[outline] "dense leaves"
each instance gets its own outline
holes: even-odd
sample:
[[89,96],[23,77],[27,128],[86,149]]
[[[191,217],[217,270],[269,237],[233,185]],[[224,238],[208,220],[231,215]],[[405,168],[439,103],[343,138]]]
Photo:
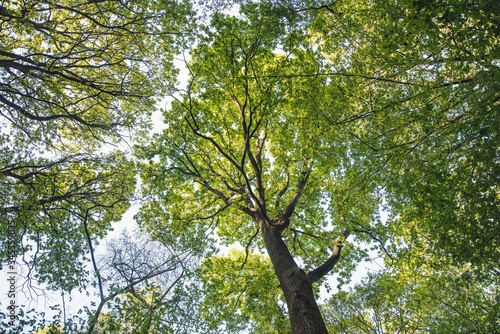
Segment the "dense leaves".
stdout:
[[[251,214],[254,208],[276,222],[293,212],[283,236],[289,247],[308,269],[321,264],[323,253],[343,227],[351,230],[359,241],[372,242],[392,265],[396,257],[402,262],[396,267],[403,271],[405,261],[427,262],[428,258],[407,250],[410,245],[441,260],[467,267],[481,276],[497,275],[498,244],[498,135],[493,129],[498,126],[498,69],[497,14],[489,3],[379,3],[339,1],[329,5],[310,3],[254,4],[242,3],[240,18],[215,14],[187,64],[191,75],[187,89],[176,96],[177,101],[165,113],[167,128],[149,148],[141,145],[138,156],[152,160],[143,176],[146,184],[145,193],[153,199],[140,214],[145,226],[158,235],[165,226],[181,234],[188,231],[190,237],[175,238],[177,242],[197,243],[212,231],[226,244],[238,243],[247,249],[262,249]],[[377,219],[381,203],[390,214],[387,220]],[[300,189],[300,201],[291,207],[286,204]],[[303,34],[304,20],[310,20],[309,36]]]
[[[498,306],[500,181],[499,42],[499,7],[491,1],[444,0],[440,1],[238,1],[196,3],[199,21],[189,21],[188,7],[174,2],[13,2],[0,6],[1,41],[0,57],[2,121],[0,181],[2,226],[15,221],[22,247],[17,249],[37,279],[52,289],[85,288],[91,280],[74,281],[72,277],[85,277],[91,262],[100,303],[88,310],[90,329],[103,332],[278,332],[300,332],[295,300],[312,298],[310,314],[315,314],[318,289],[333,266],[340,283],[349,282],[350,273],[362,259],[380,255],[387,265],[383,272],[370,274],[360,285],[333,295],[321,309],[331,332],[498,332]],[[169,250],[166,257],[149,256],[156,250],[123,241],[102,266],[96,259],[94,244],[126,210],[134,190],[136,169],[140,174],[142,207],[135,218],[143,230]],[[170,96],[163,113],[163,131],[156,133],[145,132],[154,101],[164,93]],[[139,132],[141,138],[134,141],[135,163],[127,154],[102,149],[103,143],[115,143]],[[175,87],[170,58],[181,50],[188,75]],[[182,280],[152,280],[162,269],[182,274]],[[188,268],[172,254],[193,254],[199,263]]]
[[[175,15],[181,15],[183,8],[173,2],[162,7],[156,2],[126,3],[118,1],[93,2],[66,1],[55,3],[43,1],[16,2],[5,3],[1,8],[2,47],[1,53],[2,95],[0,101],[4,120],[12,125],[15,131],[30,137],[31,145],[42,141],[46,145],[57,145],[54,141],[79,140],[81,145],[88,145],[97,140],[120,134],[113,131],[102,131],[123,126],[131,126],[147,115],[151,98],[160,82],[154,79],[158,69],[169,71],[168,60],[174,50],[168,43],[172,40],[170,32],[176,33],[178,29]],[[180,11],[174,15],[166,15],[167,9]]]
[[232,332],[250,331],[254,333],[283,333],[287,327],[286,309],[279,288],[279,284],[268,259],[259,254],[248,255],[243,252],[232,249],[227,256],[219,257],[213,257],[204,262],[199,271],[199,276],[204,285],[204,299],[200,306],[200,315],[208,320],[211,325],[212,330],[220,329]]
[[[250,15],[247,21],[228,16],[216,15],[208,32],[210,44],[201,43],[193,52],[193,61],[187,64],[192,75],[188,89],[165,113],[167,128],[162,135],[155,135],[150,147],[138,146],[138,155],[151,161],[144,168],[144,194],[153,199],[144,206],[138,218],[157,234],[167,225],[174,234],[178,227],[185,234],[186,229],[198,229],[197,221],[202,223],[207,231],[216,228],[217,235],[227,245],[237,242],[245,247],[252,240],[251,246],[263,247],[258,240],[254,242],[255,224],[248,215],[250,207],[255,206],[270,218],[287,214],[287,206],[307,174],[311,175],[297,208],[296,229],[289,234],[290,244],[296,243],[297,252],[303,255],[306,248],[314,252],[318,245],[314,234],[326,233],[326,244],[332,244],[340,231],[330,232],[327,227],[333,215],[331,206],[325,205],[334,192],[349,188],[347,179],[354,177],[356,170],[346,171],[353,162],[341,157],[349,147],[341,146],[337,149],[334,144],[336,129],[332,129],[327,121],[317,116],[313,101],[299,98],[307,94],[319,99],[325,78],[295,79],[299,73],[309,75],[316,65],[313,52],[294,47],[293,52],[287,48],[280,52],[273,52],[279,41],[266,27],[276,23],[274,17],[261,16],[255,18]],[[366,200],[367,212],[373,212],[376,202]],[[303,250],[298,245],[297,235],[304,239]],[[331,182],[339,183],[335,191]],[[342,203],[352,205],[346,197]],[[191,237],[199,234],[189,233]],[[333,182],[334,175],[339,177]]]
[[323,307],[325,318],[333,333],[398,333],[465,333],[469,332],[480,333],[497,333],[499,308],[498,287],[487,283],[473,274],[470,268],[461,269],[441,263],[433,263],[429,266],[421,267],[395,275],[387,272],[371,276],[365,281],[351,290],[337,293]]
[[[77,154],[54,161],[41,158],[35,160],[33,165],[9,164],[2,169],[2,198],[3,204],[1,222],[3,226],[16,226],[16,236],[19,247],[14,248],[31,270],[36,268],[35,275],[39,283],[47,283],[49,288],[63,286],[69,290],[82,285],[87,281],[74,278],[85,276],[85,265],[81,257],[88,253],[88,245],[85,230],[97,238],[103,237],[113,221],[117,221],[129,206],[128,201],[135,184],[134,175],[130,173],[131,165],[121,153],[107,156]],[[6,259],[8,250],[13,247],[2,246],[2,257]],[[7,243],[9,230],[3,229],[3,242]],[[32,278],[28,271],[27,281]]]

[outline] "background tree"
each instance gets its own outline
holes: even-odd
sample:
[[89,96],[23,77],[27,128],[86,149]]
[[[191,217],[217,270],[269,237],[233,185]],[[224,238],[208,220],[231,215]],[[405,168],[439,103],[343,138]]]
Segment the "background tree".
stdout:
[[[382,248],[387,265],[398,279],[386,274],[369,281],[355,293],[361,295],[372,294],[377,305],[360,301],[346,306],[344,297],[340,296],[331,313],[349,309],[350,317],[342,320],[348,331],[359,331],[363,322],[364,330],[394,326],[410,331],[412,325],[420,332],[495,332],[498,302],[490,293],[497,290],[498,264],[498,219],[499,141],[498,132],[489,130],[498,124],[498,60],[500,55],[498,41],[498,10],[491,1],[474,2],[451,1],[419,3],[411,2],[378,3],[374,6],[353,8],[340,2],[319,10],[314,28],[319,34],[325,56],[341,41],[350,40],[348,55],[352,73],[358,77],[380,75],[385,80],[361,80],[356,92],[365,98],[356,98],[363,120],[359,128],[369,127],[370,131],[353,133],[353,139],[363,143],[373,151],[373,157],[380,155],[380,170],[386,172],[385,198],[388,202],[389,221],[362,227],[386,242],[387,248]],[[409,322],[394,321],[393,306]],[[356,29],[355,37],[350,35],[343,22]],[[409,311],[397,305],[398,297],[410,307]],[[378,313],[379,319],[365,319],[362,315]],[[434,322],[428,315],[441,319]],[[405,122],[391,123],[399,118]],[[388,299],[392,305],[383,304]]]
[[108,243],[107,252],[95,266],[98,283],[98,292],[100,301],[96,308],[87,310],[90,314],[88,326],[84,327],[87,333],[132,333],[169,332],[173,330],[178,322],[174,315],[180,311],[173,292],[177,284],[190,269],[192,265],[191,252],[179,254],[174,250],[153,240],[146,235],[136,231],[132,234],[124,232],[115,240]]
[[[387,173],[386,195],[395,229],[402,226],[415,230],[413,243],[425,242],[431,250],[446,257],[453,257],[457,265],[470,264],[479,271],[488,272],[498,257],[498,212],[499,151],[500,141],[497,131],[491,131],[498,123],[498,61],[500,53],[498,41],[498,11],[491,1],[482,1],[472,4],[461,1],[424,3],[401,2],[396,5],[385,3],[372,6],[352,8],[348,2],[335,4],[321,11],[316,17],[315,28],[321,36],[322,52],[329,56],[333,47],[342,40],[349,40],[348,57],[350,66],[349,70],[358,80],[355,101],[362,117],[358,128],[370,130],[354,133],[351,137],[369,147],[380,160],[380,164]],[[394,238],[402,237],[399,231],[391,230]],[[363,79],[377,74],[382,80]],[[357,29],[347,30],[343,24],[349,24]]]
[[468,332],[481,333],[498,333],[498,316],[499,312],[498,287],[476,276],[470,268],[461,269],[447,263],[431,261],[425,264],[394,274],[389,271],[369,276],[364,282],[348,291],[342,291],[332,296],[323,308],[325,319],[332,333],[451,333],[464,333]]
[[109,231],[111,222],[120,220],[134,194],[135,183],[134,166],[124,149],[116,149],[130,140],[134,132],[148,128],[148,119],[161,92],[173,80],[172,57],[175,52],[174,37],[183,31],[190,6],[182,1],[147,1],[141,2],[107,1],[69,1],[5,1],[0,4],[0,183],[1,264],[5,263],[8,255],[8,227],[15,227],[16,245],[14,249],[23,268],[19,281],[30,295],[44,292],[34,288],[41,283],[51,290],[60,290],[62,295],[76,288],[85,289],[93,279],[87,275],[86,263],[96,244]]

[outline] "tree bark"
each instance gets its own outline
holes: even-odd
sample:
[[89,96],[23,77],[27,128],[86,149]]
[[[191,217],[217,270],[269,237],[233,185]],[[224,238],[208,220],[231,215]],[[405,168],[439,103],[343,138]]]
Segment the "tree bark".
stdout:
[[288,309],[293,334],[327,334],[328,332],[313,293],[312,285],[304,271],[299,268],[289,251],[281,236],[282,228],[274,226],[268,222],[261,221],[260,224],[265,245],[284,294]]

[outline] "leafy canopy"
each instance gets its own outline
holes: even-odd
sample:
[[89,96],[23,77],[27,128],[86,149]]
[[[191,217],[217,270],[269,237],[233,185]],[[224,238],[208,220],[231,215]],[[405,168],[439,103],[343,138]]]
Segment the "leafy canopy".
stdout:
[[[497,276],[499,193],[497,187],[499,174],[498,101],[498,12],[490,1],[475,2],[451,1],[440,3],[340,1],[327,5],[311,2],[258,3],[241,2],[240,17],[216,14],[205,29],[187,64],[190,76],[187,88],[179,92],[171,108],[164,111],[166,130],[153,138],[151,145],[139,145],[137,155],[148,162],[143,166],[144,194],[150,199],[139,215],[139,222],[159,239],[186,247],[193,245],[207,256],[214,253],[215,237],[225,245],[240,244],[248,254],[263,250],[250,209],[257,208],[273,222],[286,217],[288,205],[300,188],[302,195],[284,235],[288,246],[307,270],[322,262],[327,248],[343,228],[353,231],[356,241],[370,241],[396,272],[406,273],[406,265],[452,259],[452,266],[464,266],[483,278],[486,288],[492,274]],[[352,267],[363,253],[352,249],[343,266]],[[386,221],[377,217],[382,204],[390,216]],[[432,276],[443,271],[425,273]]]
[[[138,217],[140,223],[159,239],[185,247],[194,247],[201,252],[210,251],[207,235],[214,231],[221,242],[227,245],[237,243],[249,249],[262,249],[262,241],[252,236],[257,232],[249,208],[256,207],[270,219],[278,220],[291,209],[286,205],[293,199],[305,176],[310,175],[293,219],[293,228],[287,231],[286,240],[297,255],[307,261],[321,261],[343,225],[341,216],[350,215],[365,223],[374,212],[378,200],[372,197],[376,189],[352,167],[361,156],[351,155],[350,143],[340,139],[348,136],[349,120],[346,127],[333,127],[318,111],[318,105],[332,101],[320,99],[338,88],[327,84],[331,77],[316,75],[319,55],[301,34],[277,15],[269,4],[248,6],[242,18],[215,14],[198,46],[192,51],[192,59],[187,65],[191,74],[187,90],[179,94],[171,109],[164,111],[166,130],[153,137],[151,145],[138,145],[136,154],[146,162],[142,167],[143,193],[148,199]],[[337,117],[349,119],[350,109],[339,109]],[[356,186],[367,190],[354,195]],[[360,201],[365,207],[354,207]],[[345,190],[354,197],[345,196]]]

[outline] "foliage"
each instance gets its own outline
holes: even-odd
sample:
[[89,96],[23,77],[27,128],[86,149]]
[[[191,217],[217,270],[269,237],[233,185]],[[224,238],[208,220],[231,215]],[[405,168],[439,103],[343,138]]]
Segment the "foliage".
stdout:
[[330,324],[332,333],[397,333],[497,333],[499,312],[498,287],[485,282],[481,278],[474,275],[470,268],[462,269],[440,263],[413,271],[395,274],[387,272],[370,276],[363,283],[348,291],[341,291],[334,295],[323,308],[326,321]]
[[204,287],[204,300],[199,306],[201,316],[207,319],[211,325],[212,331],[221,327],[226,331],[233,332],[270,333],[286,333],[287,323],[286,310],[282,296],[278,288],[279,284],[270,264],[269,259],[259,254],[245,254],[245,252],[232,249],[226,256],[208,258],[199,268],[199,276]]
[[[498,332],[498,285],[500,184],[499,51],[499,7],[490,0],[398,1],[292,1],[213,1],[199,21],[191,21],[189,5],[172,1],[102,1],[78,2],[69,0],[56,3],[42,1],[4,2],[0,8],[1,163],[0,167],[1,225],[15,224],[22,247],[17,248],[33,278],[63,292],[96,285],[100,301],[88,310],[90,329],[103,332],[289,332],[290,302],[282,276],[275,255],[282,239],[291,259],[286,269],[302,266],[296,275],[310,281],[312,271],[322,278],[339,260],[335,273],[344,284],[359,261],[373,255],[385,257],[386,271],[372,275],[351,290],[337,292],[322,309],[331,332]],[[157,244],[139,246],[129,240],[112,250],[105,266],[95,259],[94,246],[127,209],[135,187],[136,171],[140,173],[142,206],[136,220]],[[153,134],[146,132],[154,101],[166,93],[174,101],[163,110],[164,131]],[[187,84],[176,86],[171,58],[178,50],[186,54]],[[136,162],[125,152],[102,149],[106,143],[116,144],[132,135]],[[198,268],[188,268],[172,254],[190,254],[201,260]],[[264,238],[264,229],[280,231],[275,244]],[[154,278],[181,270],[183,280],[168,275],[164,281]],[[239,249],[222,256],[219,249],[234,246]],[[92,264],[94,279],[90,279],[86,261]],[[223,13],[226,9],[240,10],[238,15]],[[7,248],[1,247],[0,257],[7,258]],[[5,229],[0,240],[4,245],[8,237]],[[163,247],[170,251],[155,255]]]
[[[255,234],[255,224],[246,210],[260,201],[265,204],[263,210],[270,218],[285,214],[287,204],[297,190],[297,185],[309,169],[313,171],[296,212],[294,229],[289,231],[286,237],[292,249],[299,255],[314,261],[317,254],[324,254],[327,245],[331,245],[338,234],[338,228],[333,232],[327,228],[333,219],[340,225],[340,211],[326,203],[337,203],[336,197],[351,187],[367,186],[360,181],[356,170],[346,171],[353,161],[341,158],[347,147],[336,147],[333,142],[341,136],[340,129],[331,129],[326,121],[316,115],[314,101],[300,99],[308,94],[321,95],[325,79],[295,79],[296,74],[307,74],[316,67],[313,51],[303,50],[296,37],[278,33],[279,25],[273,15],[266,16],[263,8],[261,12],[251,11],[246,20],[217,14],[206,31],[206,36],[192,53],[192,60],[188,65],[191,75],[188,90],[172,105],[172,109],[164,111],[167,128],[161,135],[154,135],[150,145],[138,145],[136,152],[146,163],[142,165],[143,195],[150,200],[142,207],[138,220],[156,236],[163,238],[163,232],[168,225],[170,242],[181,242],[190,247],[197,247],[200,240],[210,241],[205,234],[215,229],[218,238],[226,245],[238,243],[251,249],[262,249],[262,242],[251,236]],[[364,200],[367,210],[349,211],[365,221],[376,207],[377,201],[370,198],[371,194],[368,190]],[[344,198],[343,203],[347,214],[356,200]],[[274,52],[275,48],[282,45],[283,52]],[[287,79],[287,72],[294,78]]]
[[498,60],[500,55],[498,41],[498,10],[492,2],[484,1],[478,2],[448,1],[444,2],[398,2],[398,7],[385,2],[353,11],[339,3],[318,15],[315,29],[322,33],[323,53],[331,54],[329,47],[350,36],[337,24],[346,20],[359,31],[349,49],[350,72],[362,78],[357,94],[366,98],[357,98],[363,121],[359,126],[370,130],[357,133],[354,138],[374,151],[371,159],[377,156],[386,182],[384,193],[390,215],[388,222],[373,225],[373,232],[388,248],[382,248],[390,271],[386,274],[374,277],[350,293],[340,293],[329,314],[336,332],[410,331],[425,332],[497,332],[498,302],[494,294],[498,287],[494,279],[498,274],[498,217],[500,196],[497,187],[499,179],[499,139],[497,131],[490,131],[498,126]]
[[[3,169],[20,178],[18,183],[5,178],[4,199],[9,201],[4,207],[4,213],[1,217],[2,225],[16,224],[20,246],[16,249],[23,258],[23,262],[32,269],[37,268],[34,278],[40,283],[45,283],[50,290],[63,286],[69,290],[85,285],[86,268],[83,256],[89,252],[84,229],[88,229],[92,236],[98,238],[103,237],[111,222],[118,220],[129,206],[128,199],[135,185],[134,175],[130,173],[130,164],[120,152],[107,156],[87,155],[81,154],[52,163],[42,158],[38,159],[39,163],[33,166],[24,166],[8,165]],[[7,257],[8,248],[3,242],[2,257]],[[75,276],[83,278],[75,281]]]
[[[174,39],[187,25],[189,5],[184,2],[170,1],[143,1],[134,3],[121,1],[2,1],[0,8],[0,223],[1,267],[14,255],[20,264],[18,282],[28,295],[38,294],[39,288],[59,291],[62,296],[76,289],[87,290],[95,280],[87,264],[94,261],[94,248],[129,207],[136,186],[135,167],[125,146],[135,133],[148,129],[150,116],[161,90],[165,90],[175,75],[171,60],[177,49]],[[7,247],[7,243],[13,240],[14,247]],[[64,319],[55,322],[64,327]]]
[[[93,2],[82,2],[70,0],[56,3],[41,1],[5,2],[1,11],[2,46],[1,50],[2,90],[2,116],[12,127],[11,139],[31,138],[27,143],[34,144],[44,143],[43,147],[31,146],[42,150],[47,146],[56,146],[56,141],[66,145],[68,139],[78,143],[82,146],[95,148],[96,141],[121,136],[119,131],[106,131],[121,126],[130,127],[144,121],[151,106],[151,98],[161,84],[156,74],[170,71],[170,59],[175,50],[172,46],[172,34],[179,30],[180,19],[186,12],[181,5],[173,2],[162,4],[154,2],[123,3],[119,1]],[[167,10],[175,9],[179,11],[172,15],[166,15]]]
[[[470,5],[459,3],[451,4],[420,9],[410,8],[416,11],[408,16],[413,17],[423,12],[427,15],[423,17],[428,31],[444,42],[438,48],[422,47],[420,64],[424,63],[424,53],[436,55],[425,59],[439,70],[433,90],[428,96],[428,101],[440,101],[435,108],[443,117],[434,117],[437,122],[427,126],[418,141],[410,146],[411,153],[406,154],[405,162],[394,160],[400,167],[408,166],[406,175],[400,178],[406,189],[399,189],[398,185],[391,185],[389,189],[395,187],[394,214],[401,216],[401,223],[418,219],[420,228],[425,228],[427,232],[420,234],[429,236],[430,244],[451,256],[458,265],[470,265],[479,271],[489,270],[489,261],[500,258],[498,243],[498,228],[494,222],[499,220],[499,193],[495,186],[499,180],[499,156],[500,138],[497,131],[490,131],[499,124],[498,101],[498,59],[500,51],[494,22],[499,13],[493,10],[493,5],[486,2]],[[411,207],[399,204],[408,198],[415,204]],[[441,18],[434,23],[428,19],[434,15]],[[464,243],[472,243],[472,248],[464,247]],[[460,14],[455,12],[457,7],[462,9]],[[432,113],[427,107],[422,109]]]
[[[177,102],[164,112],[167,129],[153,139],[153,145],[138,147],[138,156],[150,161],[143,169],[144,192],[151,200],[140,213],[140,221],[154,234],[161,235],[162,228],[169,227],[171,241],[198,245],[212,229],[225,245],[236,243],[252,251],[262,250],[263,245],[255,235],[255,225],[248,216],[248,208],[256,207],[272,219],[278,220],[286,212],[286,204],[303,180],[308,180],[285,235],[288,246],[308,270],[322,262],[322,254],[342,228],[351,229],[358,241],[371,242],[390,261],[405,256],[413,246],[442,260],[452,257],[454,265],[466,266],[477,275],[497,272],[499,200],[498,189],[498,134],[494,130],[498,122],[498,64],[497,13],[490,2],[471,4],[459,1],[423,4],[414,2],[380,3],[340,1],[327,5],[312,2],[254,3],[242,2],[239,18],[215,14],[187,64],[190,72],[188,88],[176,96]],[[390,216],[388,220],[379,219],[377,215],[383,203]],[[413,260],[425,263],[428,259],[410,252]],[[347,267],[356,261],[357,256],[342,262]],[[310,20],[310,27],[303,32],[305,20]]]
[[63,333],[61,328],[53,326],[50,326],[43,329],[39,330],[33,334],[56,334]]
[[[211,255],[215,234],[224,245],[239,244],[248,250],[262,252],[264,247],[261,238],[255,238],[262,226],[257,226],[257,215],[267,222],[289,228],[283,234],[286,243],[308,271],[322,263],[342,228],[346,228],[346,217],[363,223],[375,216],[378,203],[376,184],[358,170],[350,167],[364,157],[348,154],[353,148],[344,138],[349,135],[351,121],[345,121],[342,127],[332,127],[326,118],[317,115],[318,103],[328,103],[320,99],[335,88],[328,85],[329,77],[316,76],[319,55],[294,26],[281,21],[272,7],[262,4],[242,8],[243,17],[237,18],[216,13],[196,48],[192,52],[192,60],[187,65],[191,74],[187,90],[179,93],[170,110],[164,112],[166,127],[162,134],[154,135],[150,145],[137,145],[137,156],[145,161],[142,166],[143,196],[149,198],[138,215],[139,223],[160,241],[184,248],[190,248],[206,256]],[[353,262],[363,256],[363,252],[353,247],[348,254]],[[348,109],[339,111],[347,120],[350,113]],[[348,262],[343,271],[355,267]],[[237,270],[237,266],[228,267]]]

